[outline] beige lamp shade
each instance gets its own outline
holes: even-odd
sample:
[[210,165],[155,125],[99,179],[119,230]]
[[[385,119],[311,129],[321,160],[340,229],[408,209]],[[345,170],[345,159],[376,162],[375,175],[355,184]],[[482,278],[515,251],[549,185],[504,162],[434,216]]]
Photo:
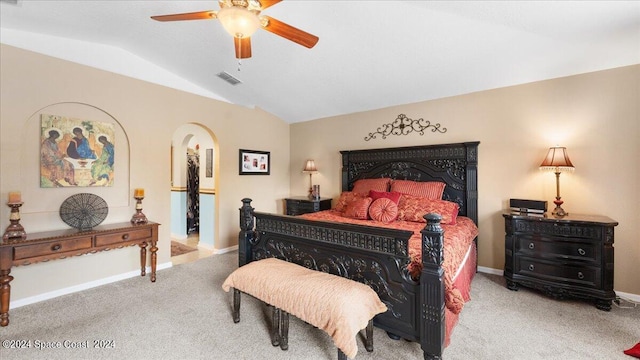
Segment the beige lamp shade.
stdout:
[[312,172],[310,173],[316,172],[318,171],[316,166],[314,160],[307,160],[307,161],[303,170],[305,172]]
[[541,170],[566,171],[573,171],[574,167],[569,158],[565,147],[551,147],[548,152],[540,167]]

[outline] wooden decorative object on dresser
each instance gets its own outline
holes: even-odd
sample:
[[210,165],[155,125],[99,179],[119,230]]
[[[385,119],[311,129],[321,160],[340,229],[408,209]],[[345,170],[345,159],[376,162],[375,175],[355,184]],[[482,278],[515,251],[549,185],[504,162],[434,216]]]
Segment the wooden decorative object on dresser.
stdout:
[[306,197],[293,197],[285,199],[286,205],[286,215],[290,215],[294,216],[303,214],[308,213],[331,209],[331,198],[321,198],[317,200]]
[[605,216],[571,214],[562,218],[529,216],[510,213],[502,215],[505,219],[505,262],[504,275],[509,289],[517,291],[519,285],[537,289],[555,298],[573,297],[595,301],[596,307],[601,310],[610,311],[612,301],[616,299],[614,289],[614,228],[619,223]]
[[133,224],[128,222],[114,224],[100,225],[90,230],[82,231],[71,229],[28,234],[25,240],[21,238],[4,240],[0,244],[0,326],[7,326],[9,322],[10,284],[14,277],[10,275],[12,266],[27,265],[57,259],[63,259],[69,257],[130,246],[138,245],[140,249],[141,276],[146,276],[146,266],[147,248],[150,244],[151,262],[151,281],[155,283],[156,275],[158,228],[159,224],[151,222],[143,224]]

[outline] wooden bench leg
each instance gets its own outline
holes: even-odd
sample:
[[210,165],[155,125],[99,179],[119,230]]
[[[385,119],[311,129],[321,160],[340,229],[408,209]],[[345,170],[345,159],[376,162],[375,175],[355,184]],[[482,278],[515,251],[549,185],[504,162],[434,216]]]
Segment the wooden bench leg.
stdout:
[[346,354],[344,354],[339,348],[338,351],[338,360],[347,360],[347,358]]
[[372,319],[370,319],[366,328],[365,348],[368,352],[372,352],[373,350],[373,323]]
[[280,310],[280,327],[279,331],[280,337],[280,346],[282,350],[287,350],[288,348],[288,341],[289,319],[289,313],[283,310]]
[[240,320],[240,309],[241,295],[240,291],[234,288],[233,297],[233,319],[234,323],[238,323]]
[[274,306],[268,305],[272,310],[271,323],[270,334],[271,338],[271,342],[273,346],[280,346],[280,337],[279,330],[280,326],[281,310]]

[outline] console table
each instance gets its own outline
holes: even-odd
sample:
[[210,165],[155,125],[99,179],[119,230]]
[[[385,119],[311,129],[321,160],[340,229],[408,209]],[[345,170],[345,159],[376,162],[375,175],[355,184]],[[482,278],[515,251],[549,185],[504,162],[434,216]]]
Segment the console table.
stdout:
[[146,276],[146,249],[150,244],[151,262],[151,281],[155,283],[156,275],[158,228],[159,224],[151,222],[144,224],[134,224],[128,222],[122,223],[101,225],[86,231],[80,231],[76,229],[70,229],[28,234],[26,239],[18,238],[0,241],[0,326],[7,326],[9,322],[10,282],[14,279],[10,274],[12,266],[27,265],[50,260],[67,258],[73,256],[136,245],[140,247],[141,276]]

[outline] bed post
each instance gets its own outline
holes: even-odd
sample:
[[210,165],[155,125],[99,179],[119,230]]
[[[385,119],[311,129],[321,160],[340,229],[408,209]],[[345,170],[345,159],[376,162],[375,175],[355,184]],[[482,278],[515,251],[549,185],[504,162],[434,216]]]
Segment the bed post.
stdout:
[[428,223],[422,231],[422,269],[420,281],[420,303],[422,307],[420,311],[420,341],[425,360],[441,359],[445,340],[445,305],[443,271],[442,267],[443,255],[444,232],[440,225],[442,217],[438,214],[432,213],[423,216]]
[[238,244],[239,250],[239,266],[242,266],[251,261],[251,245],[254,241],[256,237],[254,229],[254,220],[253,211],[255,210],[251,205],[252,198],[244,198],[242,200],[243,206],[239,209],[240,213],[240,228]]

